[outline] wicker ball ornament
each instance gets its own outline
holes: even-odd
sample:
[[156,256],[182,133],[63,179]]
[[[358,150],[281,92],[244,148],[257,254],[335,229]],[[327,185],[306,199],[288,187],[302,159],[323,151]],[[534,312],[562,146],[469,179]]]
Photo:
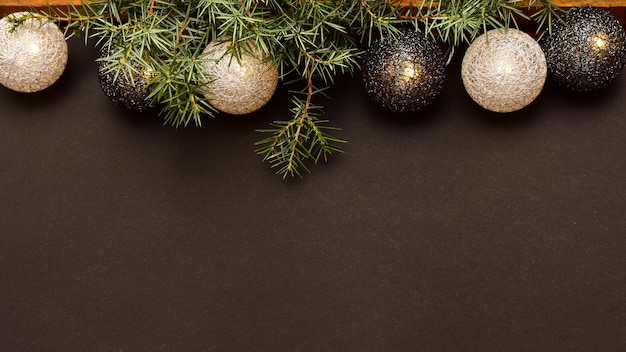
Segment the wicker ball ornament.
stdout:
[[[107,63],[103,60],[99,60],[97,65],[98,67],[98,75],[101,88],[107,97],[115,104],[130,110],[140,112],[150,111],[158,105],[153,99],[149,99],[149,95],[152,87],[149,81],[153,74],[151,70],[141,69],[138,64],[134,67],[138,70],[132,74],[132,78],[120,73],[106,69]],[[101,52],[101,59],[109,55],[108,50],[104,49]]]
[[231,42],[218,39],[207,46],[203,52],[203,66],[207,75],[211,80],[204,85],[204,96],[214,108],[229,114],[238,115],[251,113],[261,108],[272,98],[279,82],[279,71],[277,66],[273,61],[263,57],[259,48],[252,44],[248,44],[237,59],[229,50]]
[[8,15],[0,20],[0,84],[14,91],[27,93],[40,91],[46,89],[57,81],[65,70],[68,58],[68,47],[63,34],[56,24],[43,19],[27,18],[12,31],[11,30],[15,25],[14,21],[30,13],[27,12],[17,12]]
[[432,104],[441,92],[445,78],[445,63],[441,49],[432,41],[421,33],[405,29],[402,34],[394,38],[378,39],[367,49],[362,71],[362,78],[365,89],[368,95],[374,102],[390,111],[395,113],[416,112]]
[[462,62],[462,80],[467,92],[474,101],[487,110],[504,113],[520,110],[533,102],[540,93],[544,86],[547,74],[547,66],[545,56],[537,42],[527,34],[515,29],[494,29],[476,38],[468,48]]
[[597,7],[584,6],[572,8],[562,17],[563,21],[554,21],[551,34],[546,34],[539,41],[545,53],[547,61],[550,78],[566,89],[579,92],[592,91],[603,88],[611,84],[620,74],[626,63],[626,34],[619,20],[608,11]]

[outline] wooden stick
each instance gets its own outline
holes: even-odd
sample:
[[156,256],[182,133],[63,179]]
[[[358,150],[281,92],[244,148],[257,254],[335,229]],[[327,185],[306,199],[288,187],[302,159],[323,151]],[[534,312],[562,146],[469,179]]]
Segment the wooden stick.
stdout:
[[[77,5],[81,5],[81,0],[2,0],[0,3],[0,7],[23,7],[27,8],[31,6],[36,7],[58,6]],[[590,5],[600,7],[626,7],[626,0],[552,0],[553,3],[558,6],[567,7]],[[391,0],[395,2],[398,2],[399,6],[417,6],[422,0]]]
[[53,6],[65,6],[73,4],[76,5],[80,5],[82,0],[1,0],[0,7],[7,7],[11,6],[16,7],[25,7],[27,8],[31,6],[34,7],[47,7],[48,5]]
[[[12,12],[27,10],[32,7],[37,8],[45,8],[49,6],[56,7],[66,7],[72,5],[80,6],[82,2],[81,0],[0,0],[0,17]],[[566,8],[571,7],[588,5],[611,8],[616,7],[621,7],[626,8],[626,0],[552,0],[552,3],[558,6]],[[399,5],[397,6],[416,6],[424,0],[389,0]],[[619,12],[619,17],[623,16],[623,12]]]
[[[572,7],[588,5],[599,7],[626,7],[626,0],[552,0],[553,4],[560,7]],[[400,6],[418,6],[423,0],[397,0]]]

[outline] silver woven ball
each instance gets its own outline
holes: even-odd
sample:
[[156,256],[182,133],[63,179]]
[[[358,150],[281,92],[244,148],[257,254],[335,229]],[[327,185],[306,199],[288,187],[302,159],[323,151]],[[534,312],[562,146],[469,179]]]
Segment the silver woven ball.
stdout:
[[49,87],[59,79],[66,67],[68,56],[68,47],[63,34],[55,23],[42,19],[28,18],[11,32],[15,24],[12,21],[30,13],[25,12],[17,12],[0,19],[0,84],[15,91],[28,93],[40,91]]
[[468,47],[462,62],[462,79],[466,90],[472,99],[484,108],[496,112],[512,112],[523,108],[534,101],[543,88],[547,74],[547,66],[545,56],[537,42],[527,34],[515,29],[494,29],[480,36]]
[[258,47],[253,44],[248,44],[242,51],[239,60],[229,51],[230,42],[218,39],[207,46],[203,52],[203,66],[207,75],[211,80],[204,85],[204,96],[213,107],[225,113],[239,115],[254,112],[266,104],[274,94],[279,80],[279,70],[272,60],[263,57]]
[[573,7],[562,17],[563,21],[554,21],[551,34],[547,32],[539,42],[545,53],[547,61],[550,78],[566,89],[579,92],[592,91],[609,86],[618,76],[626,64],[626,34],[619,20],[608,11],[600,8],[589,6]]

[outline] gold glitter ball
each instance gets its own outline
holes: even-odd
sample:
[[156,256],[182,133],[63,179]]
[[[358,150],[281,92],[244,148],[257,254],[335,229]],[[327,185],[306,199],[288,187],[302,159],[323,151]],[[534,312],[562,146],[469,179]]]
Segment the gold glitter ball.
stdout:
[[68,56],[68,47],[63,34],[55,23],[46,20],[35,18],[26,18],[16,28],[14,21],[23,17],[33,15],[26,12],[17,12],[0,19],[0,84],[15,91],[28,93],[40,91],[49,87],[59,79],[66,67]]
[[484,108],[496,112],[511,112],[521,109],[533,102],[540,93],[544,85],[547,74],[547,65],[545,56],[540,46],[534,39],[524,32],[514,29],[494,29],[480,36],[468,47],[462,62],[462,79],[467,92],[473,100]]
[[213,107],[225,113],[239,115],[254,112],[266,104],[274,94],[279,80],[279,71],[277,66],[273,61],[263,57],[258,47],[252,44],[247,45],[242,51],[239,61],[229,50],[230,42],[218,39],[207,46],[203,53],[203,66],[207,75],[211,80],[204,85],[204,96]]

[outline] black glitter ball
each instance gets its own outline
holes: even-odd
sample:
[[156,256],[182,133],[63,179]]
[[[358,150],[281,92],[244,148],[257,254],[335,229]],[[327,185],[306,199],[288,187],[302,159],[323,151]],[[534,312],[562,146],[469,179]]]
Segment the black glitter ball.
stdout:
[[405,30],[394,38],[390,37],[377,40],[367,49],[362,71],[365,89],[370,98],[379,105],[393,112],[399,113],[406,112],[415,112],[431,104],[441,92],[445,76],[445,63],[441,49],[432,41],[425,37],[423,33],[418,33],[411,30]]
[[[148,97],[151,91],[150,86],[148,81],[150,77],[149,71],[142,74],[134,74],[131,80],[125,77],[123,73],[119,73],[116,78],[115,71],[106,72],[105,67],[107,62],[98,60],[98,74],[101,87],[103,91],[111,100],[115,104],[120,105],[130,110],[141,112],[148,111],[156,107],[156,103]],[[101,52],[101,57],[108,57],[108,51],[104,49]]]
[[561,21],[554,21],[552,27],[552,35],[546,33],[539,42],[546,56],[550,78],[566,89],[579,92],[596,90],[610,85],[618,76],[626,63],[626,35],[620,22],[608,11],[600,8],[589,6],[571,8],[566,12]]

